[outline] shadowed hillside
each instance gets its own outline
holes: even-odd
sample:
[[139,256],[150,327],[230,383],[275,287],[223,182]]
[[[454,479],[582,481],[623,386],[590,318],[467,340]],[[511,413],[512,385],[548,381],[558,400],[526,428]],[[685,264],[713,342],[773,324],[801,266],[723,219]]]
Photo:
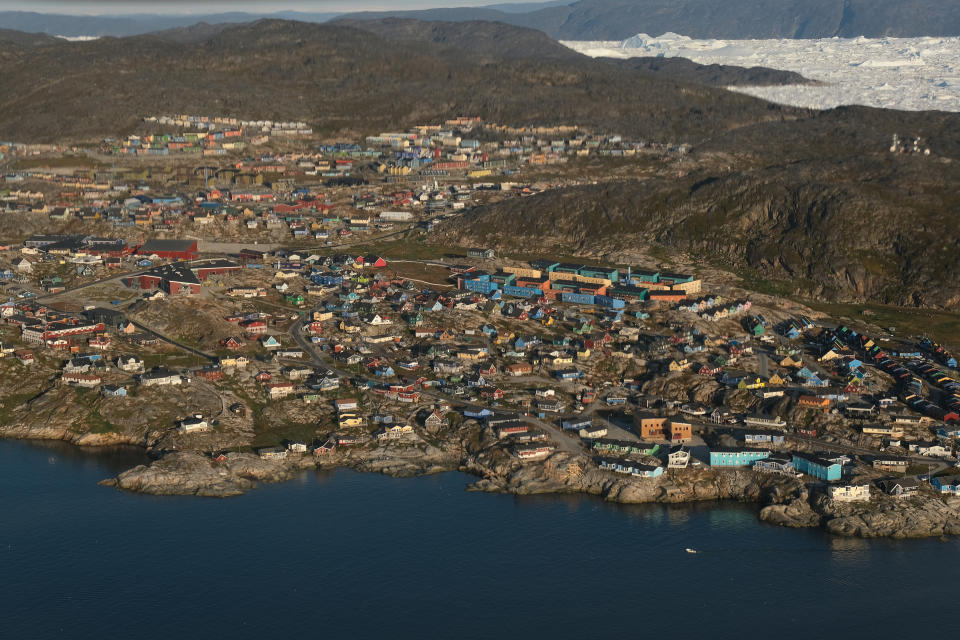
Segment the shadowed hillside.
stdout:
[[107,38],[89,42],[60,42],[34,47],[0,46],[5,61],[0,71],[0,137],[31,142],[121,134],[133,128],[144,115],[175,112],[222,114],[257,119],[305,120],[326,133],[372,131],[465,114],[477,114],[489,120],[522,124],[576,124],[646,137],[693,142],[719,131],[771,119],[792,118],[803,111],[768,104],[746,96],[624,72],[622,67],[575,54],[537,32],[493,23],[431,25],[371,24],[366,28],[384,33],[387,37],[353,27],[278,21],[265,21],[200,35],[201,42],[175,42],[161,37]]

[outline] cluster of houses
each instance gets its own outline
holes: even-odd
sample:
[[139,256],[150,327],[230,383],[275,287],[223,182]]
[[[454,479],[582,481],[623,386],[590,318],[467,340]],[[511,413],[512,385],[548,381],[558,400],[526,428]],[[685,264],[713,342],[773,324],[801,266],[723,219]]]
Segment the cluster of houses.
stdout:
[[285,138],[311,136],[314,132],[306,123],[263,120],[252,121],[220,116],[181,115],[147,116],[143,121],[151,126],[163,130],[176,129],[175,133],[160,133],[128,136],[122,140],[106,139],[103,148],[110,153],[149,156],[177,154],[194,154],[206,156],[226,155],[229,151],[243,151],[247,144],[258,145],[267,143],[271,136]]
[[[501,270],[492,273],[474,268],[462,268],[458,275],[458,288],[486,296],[490,300],[502,300],[506,297],[531,300],[541,304],[560,302],[591,307],[595,306],[623,313],[628,303],[651,302],[677,302],[700,290],[702,282],[691,275],[629,269],[622,275],[620,269],[558,262],[543,259],[531,262],[529,268],[504,266]],[[471,249],[472,256],[485,257],[485,249]]]

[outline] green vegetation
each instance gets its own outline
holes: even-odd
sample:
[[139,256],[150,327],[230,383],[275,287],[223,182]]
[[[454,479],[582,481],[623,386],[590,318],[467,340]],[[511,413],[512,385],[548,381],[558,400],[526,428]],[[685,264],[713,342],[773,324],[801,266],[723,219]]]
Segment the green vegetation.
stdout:
[[14,170],[74,168],[83,169],[97,169],[102,166],[99,162],[86,156],[78,156],[66,155],[68,156],[48,157],[39,157],[19,158],[14,161],[10,168]]
[[0,424],[5,424],[9,423],[13,410],[31,400],[37,393],[28,392],[26,393],[18,393],[5,395],[0,403]]
[[[876,304],[848,304],[801,300],[805,304],[816,310],[829,314],[833,318],[849,318],[853,325],[865,326],[872,325],[887,330],[891,327],[895,328],[894,336],[903,337],[924,335],[947,346],[954,348],[960,347],[960,314],[944,311]],[[864,315],[864,311],[868,311],[868,315]]]

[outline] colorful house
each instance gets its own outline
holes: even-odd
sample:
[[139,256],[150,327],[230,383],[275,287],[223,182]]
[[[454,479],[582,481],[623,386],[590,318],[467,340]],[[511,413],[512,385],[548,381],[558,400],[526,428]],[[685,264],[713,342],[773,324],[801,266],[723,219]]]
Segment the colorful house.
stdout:
[[768,450],[743,449],[733,448],[717,448],[710,451],[709,462],[711,467],[748,467],[758,460],[762,460],[769,457],[772,453]]
[[842,475],[842,466],[838,463],[808,454],[793,454],[792,458],[793,466],[797,471],[825,481],[830,481],[839,480]]

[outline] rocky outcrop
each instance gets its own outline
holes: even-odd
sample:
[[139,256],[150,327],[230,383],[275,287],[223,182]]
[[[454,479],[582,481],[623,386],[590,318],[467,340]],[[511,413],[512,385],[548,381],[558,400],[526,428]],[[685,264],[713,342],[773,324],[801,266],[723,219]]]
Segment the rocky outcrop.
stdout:
[[127,434],[111,432],[103,433],[97,433],[78,431],[70,427],[54,423],[48,423],[41,425],[35,425],[17,424],[0,426],[0,437],[25,440],[56,440],[63,441],[80,446],[115,446],[120,445],[149,446],[149,437],[136,434]]
[[395,442],[369,449],[356,449],[334,454],[321,460],[319,464],[324,467],[348,467],[359,471],[380,473],[397,477],[408,477],[457,470],[462,456],[460,448],[456,443],[446,443],[440,446],[419,442],[415,443]]
[[261,483],[274,483],[288,480],[302,470],[313,466],[313,461],[308,458],[297,458],[286,460],[263,460],[252,454],[228,453],[224,462],[216,462],[201,454],[193,452],[174,452],[148,465],[140,465],[104,482],[124,490],[159,495],[189,495],[223,497],[238,495],[256,487]]
[[917,498],[899,499],[883,496],[861,505],[840,507],[833,510],[835,516],[827,520],[824,525],[827,531],[836,535],[870,538],[882,537],[901,538],[913,538],[960,534],[960,512],[957,508],[960,504],[945,502],[938,497],[921,494]]
[[483,477],[470,488],[475,490],[503,491],[520,495],[543,493],[574,492],[595,495],[611,502],[630,504],[658,502],[664,504],[718,500],[733,500],[745,502],[778,503],[801,499],[807,494],[800,481],[782,476],[756,474],[748,470],[729,470],[719,471],[707,468],[669,471],[659,478],[642,478],[616,474],[598,470],[587,456],[558,452],[543,462],[524,463],[504,458],[495,459],[473,458],[464,466],[464,470]]

